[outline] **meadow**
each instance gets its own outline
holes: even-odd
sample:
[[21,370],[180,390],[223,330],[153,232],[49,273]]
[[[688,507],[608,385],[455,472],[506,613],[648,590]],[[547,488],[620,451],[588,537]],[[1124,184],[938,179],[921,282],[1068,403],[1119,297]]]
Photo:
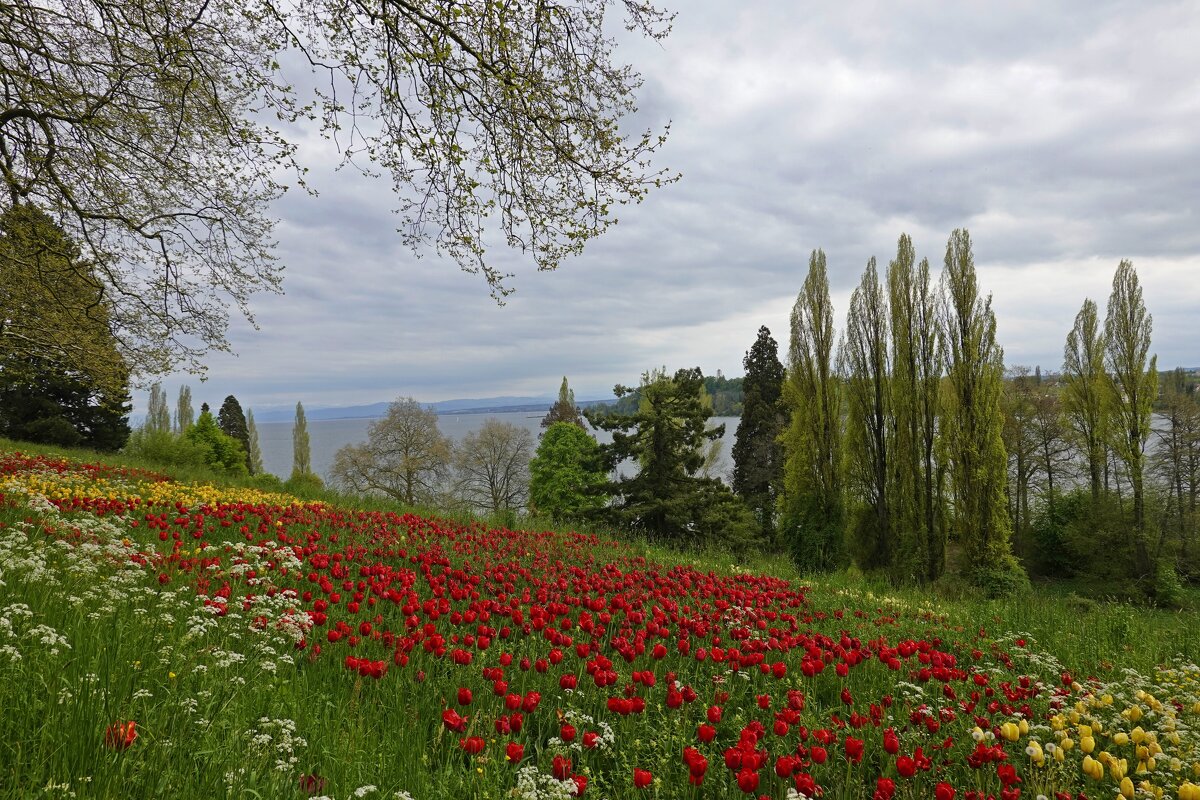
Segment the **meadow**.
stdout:
[[896,590],[849,575],[804,578],[776,559],[737,564],[720,551],[683,552],[587,531],[519,530],[347,501],[306,499],[166,476],[144,468],[6,447],[0,455],[0,798],[16,797],[438,798],[938,798],[1200,798],[1200,673],[1196,616],[1085,600],[1051,591],[993,600]]

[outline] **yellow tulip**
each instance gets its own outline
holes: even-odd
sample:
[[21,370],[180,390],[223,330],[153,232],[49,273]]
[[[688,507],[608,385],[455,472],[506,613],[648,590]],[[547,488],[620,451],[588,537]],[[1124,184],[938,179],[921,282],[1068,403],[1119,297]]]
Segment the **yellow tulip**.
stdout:
[[1146,740],[1147,734],[1141,726],[1137,726],[1130,732],[1129,737],[1136,744],[1140,745]]
[[1079,725],[1079,732],[1080,736],[1085,738],[1089,738],[1093,736],[1092,728],[1088,725]]
[[1082,765],[1082,771],[1086,775],[1094,780],[1102,780],[1104,770],[1102,764],[1094,759],[1090,756],[1085,756]]
[[1018,727],[1021,735],[1027,735],[1029,731],[1029,727],[1028,723],[1024,718],[1019,721]]
[[1127,800],[1133,800],[1135,793],[1134,785],[1130,778],[1126,777],[1122,777],[1120,784],[1120,795]]
[[1112,738],[1113,743],[1119,746],[1123,746],[1129,743],[1129,736],[1123,731],[1115,734]]
[[1015,724],[1011,722],[1005,722],[1000,727],[1001,736],[1007,741],[1014,742],[1018,740],[1021,734],[1019,727]]
[[1090,754],[1095,750],[1095,740],[1090,736],[1085,736],[1080,739],[1080,748],[1083,753]]

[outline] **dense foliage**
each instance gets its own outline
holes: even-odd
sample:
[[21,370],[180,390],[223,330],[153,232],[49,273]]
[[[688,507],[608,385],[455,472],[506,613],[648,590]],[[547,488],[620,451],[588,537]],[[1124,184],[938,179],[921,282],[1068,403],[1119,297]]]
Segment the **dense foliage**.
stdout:
[[607,477],[600,467],[600,451],[594,437],[580,426],[568,421],[560,421],[550,425],[542,435],[530,465],[529,506],[534,513],[547,515],[555,520],[570,520],[585,517],[603,507],[604,499],[601,491]]

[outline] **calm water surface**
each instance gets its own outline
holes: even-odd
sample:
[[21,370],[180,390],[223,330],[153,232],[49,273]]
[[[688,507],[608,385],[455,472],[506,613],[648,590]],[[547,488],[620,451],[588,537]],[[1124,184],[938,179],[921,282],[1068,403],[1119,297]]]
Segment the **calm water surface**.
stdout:
[[[366,442],[368,425],[373,421],[365,418],[339,420],[308,420],[308,427],[313,470],[326,479],[336,451],[346,445]],[[479,430],[488,419],[495,419],[529,429],[536,441],[541,431],[540,423],[545,413],[517,412],[506,412],[491,414],[439,415],[438,424],[441,432],[455,442],[459,441],[468,433]],[[257,423],[265,470],[286,479],[292,471],[292,422]],[[735,417],[713,417],[709,425],[725,424],[726,428],[716,473],[728,482],[732,464],[731,454],[739,419]],[[593,431],[599,442],[611,442],[611,436],[606,431]]]

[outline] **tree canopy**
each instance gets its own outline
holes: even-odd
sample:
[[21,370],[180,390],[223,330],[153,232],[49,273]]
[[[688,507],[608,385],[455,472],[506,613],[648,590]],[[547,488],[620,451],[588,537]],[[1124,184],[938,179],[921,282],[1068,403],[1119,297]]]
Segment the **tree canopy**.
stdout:
[[570,421],[560,421],[552,423],[542,436],[530,466],[529,504],[532,510],[556,519],[568,519],[583,516],[602,507],[604,499],[600,491],[606,480],[606,476],[599,463],[599,447],[594,437],[581,426]]
[[778,346],[767,327],[759,328],[756,340],[744,357],[743,408],[732,452],[733,461],[732,488],[751,508],[767,541],[775,543],[775,514],[783,476],[783,451],[779,438],[786,426],[787,413],[782,401],[784,370],[778,356]]
[[[612,432],[612,443],[600,445],[602,464],[609,473],[627,459],[638,464],[637,474],[630,476],[618,476],[607,484],[606,492],[616,499],[611,512],[617,521],[660,537],[678,538],[697,533],[696,522],[702,503],[703,483],[714,480],[701,476],[708,444],[724,435],[724,424],[709,428],[707,422],[712,414],[711,405],[704,402],[703,377],[699,368],[677,370],[672,377],[656,371],[644,374],[639,391],[641,400],[638,409],[630,414],[612,414],[602,417],[587,415],[593,426]],[[635,391],[620,385],[613,390],[618,398]]]
[[44,208],[79,242],[84,259],[94,264],[128,363],[135,372],[160,372],[181,365],[198,370],[204,352],[229,349],[226,333],[230,303],[251,319],[249,297],[281,286],[267,206],[292,183],[307,188],[296,142],[315,131],[334,141],[344,165],[389,175],[396,193],[402,240],[413,247],[431,245],[469,271],[481,274],[498,300],[511,290],[484,246],[497,241],[528,255],[539,270],[550,270],[616,222],[615,207],[637,201],[673,176],[649,166],[667,131],[629,132],[621,123],[633,111],[640,75],[612,58],[615,43],[605,28],[605,13],[613,4],[624,10],[626,28],[656,40],[668,35],[671,16],[642,0],[575,0],[567,4],[435,1],[411,2],[232,0],[83,0],[64,3],[15,0],[0,5],[0,213],[24,203]]
[[388,496],[412,505],[434,501],[440,492],[451,457],[451,442],[439,431],[437,413],[424,408],[413,398],[399,398],[390,404],[386,416],[370,423],[367,442],[340,448],[335,455],[331,473],[336,483],[355,492]]

